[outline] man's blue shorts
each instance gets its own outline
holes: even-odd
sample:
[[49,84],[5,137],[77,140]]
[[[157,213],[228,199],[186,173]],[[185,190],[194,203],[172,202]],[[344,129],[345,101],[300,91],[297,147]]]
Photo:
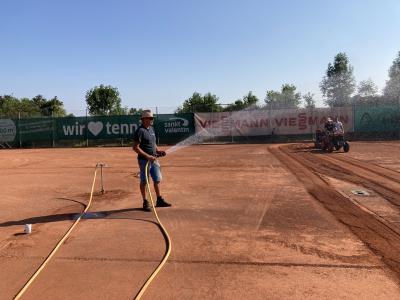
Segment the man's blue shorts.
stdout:
[[[153,162],[150,162],[149,171],[151,177],[154,183],[155,182],[161,182],[162,178],[161,169],[160,165],[157,160]],[[146,184],[146,176],[145,172],[147,160],[142,159],[138,159],[138,162],[140,170],[140,179],[142,184]]]

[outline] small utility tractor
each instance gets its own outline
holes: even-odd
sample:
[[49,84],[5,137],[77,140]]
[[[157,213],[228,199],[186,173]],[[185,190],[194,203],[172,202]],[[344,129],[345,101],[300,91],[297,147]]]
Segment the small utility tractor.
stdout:
[[314,144],[316,149],[320,149],[324,151],[331,152],[334,150],[338,151],[342,148],[344,152],[348,152],[350,149],[350,144],[345,140],[344,135],[343,133],[336,133],[329,131],[323,131],[319,129],[317,131],[316,129]]

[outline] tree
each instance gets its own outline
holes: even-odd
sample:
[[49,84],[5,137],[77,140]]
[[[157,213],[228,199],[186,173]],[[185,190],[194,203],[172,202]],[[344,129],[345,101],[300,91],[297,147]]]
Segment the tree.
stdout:
[[18,99],[10,95],[3,95],[5,96],[0,96],[0,115],[2,115],[8,117],[17,117],[19,113],[19,107],[20,103]]
[[19,112],[21,117],[32,117],[41,116],[41,110],[39,106],[32,100],[28,98],[23,98],[19,100]]
[[46,101],[40,106],[41,114],[44,116],[58,116],[56,117],[66,116],[66,112],[63,105],[63,102],[58,99],[56,95],[55,97],[50,100]]
[[339,53],[335,56],[333,66],[330,62],[327,69],[326,74],[320,84],[320,88],[323,95],[325,99],[325,103],[331,107],[339,106],[343,106],[347,105],[351,103],[351,96],[355,89],[355,80],[353,74],[353,67],[349,63],[348,56],[344,53]]
[[304,104],[305,108],[315,108],[315,105],[314,94],[311,94],[309,91],[307,94],[303,95]]
[[141,114],[143,110],[142,108],[136,109],[138,108],[130,108],[127,106],[123,106],[125,107],[120,107],[120,108],[115,110],[114,113],[120,115],[141,115]]
[[144,111],[143,110],[142,108],[136,109],[138,108],[130,108],[128,114],[133,115],[142,115],[140,114]]
[[243,97],[243,102],[247,107],[251,106],[256,105],[259,100],[258,97],[252,94],[252,91],[249,91],[248,94]]
[[[66,111],[65,111],[63,102],[57,98],[57,96],[54,97],[50,100],[48,100],[41,95],[40,94],[34,97],[33,97],[29,104],[26,101],[25,105],[25,109],[21,109],[21,111],[24,115],[29,116],[40,115],[45,116],[56,116],[61,117],[66,116]],[[39,114],[38,113],[37,115],[36,110],[33,115],[32,114],[33,112],[28,108],[32,105],[38,109],[39,110]],[[22,98],[21,100],[21,106],[22,104]]]
[[32,98],[32,102],[39,108],[45,105],[47,101],[43,96],[39,94],[39,95],[36,96]]
[[385,97],[392,101],[400,101],[400,51],[399,51],[397,56],[393,62],[392,65],[389,70],[389,80],[387,80],[386,85],[383,92]]
[[364,80],[359,83],[357,87],[357,94],[352,98],[352,102],[355,104],[376,104],[380,103],[384,100],[382,96],[378,95],[378,88],[374,82],[370,79],[366,80]]
[[200,93],[194,92],[192,96],[184,101],[184,102],[181,107],[179,107],[176,111],[177,113],[200,112],[216,112],[221,111],[221,107],[218,104],[218,102],[219,98],[215,95],[208,93],[203,96]]
[[109,115],[121,113],[122,109],[121,106],[121,102],[120,95],[118,89],[111,86],[105,86],[102,84],[93,88],[86,93],[86,101],[89,113],[89,114],[94,115]]
[[370,79],[366,80],[364,80],[359,82],[357,89],[357,95],[361,97],[372,97],[377,96],[378,90],[378,88],[376,84]]
[[296,89],[297,89],[294,85],[290,84],[283,84],[280,92],[271,90],[267,91],[266,95],[265,102],[269,108],[275,109],[294,108],[298,108],[300,104],[301,100],[301,93],[296,93]]
[[63,105],[63,102],[59,100],[56,95],[53,99],[47,101],[42,95],[38,95],[32,98],[33,99],[25,98],[19,99],[9,95],[0,96],[0,114],[12,117],[29,117],[52,116],[65,116],[66,112]]
[[241,99],[236,100],[233,104],[229,104],[224,110],[225,111],[238,111],[243,110],[250,107],[255,107],[259,99],[254,94],[253,96],[252,91],[249,91],[248,94],[247,94]]

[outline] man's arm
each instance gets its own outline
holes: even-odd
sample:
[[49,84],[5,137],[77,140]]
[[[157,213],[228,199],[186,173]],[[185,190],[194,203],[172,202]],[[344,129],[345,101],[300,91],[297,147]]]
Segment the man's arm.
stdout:
[[133,150],[137,153],[141,155],[147,159],[148,160],[152,161],[156,160],[156,157],[150,155],[143,151],[139,146],[140,142],[138,141],[134,141]]

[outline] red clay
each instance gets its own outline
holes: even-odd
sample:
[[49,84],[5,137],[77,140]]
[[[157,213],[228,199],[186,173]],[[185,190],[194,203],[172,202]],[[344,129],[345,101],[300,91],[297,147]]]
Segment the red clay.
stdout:
[[[336,211],[337,204],[330,206],[322,200],[336,193],[325,181],[317,182],[311,169],[304,167],[307,163],[317,165],[325,158],[309,152],[303,153],[267,145],[221,145],[217,146],[194,146],[176,152],[162,159],[164,178],[163,189],[165,198],[173,203],[173,207],[159,210],[160,217],[171,235],[173,246],[172,257],[145,294],[144,299],[322,299],[357,299],[369,297],[376,299],[397,299],[399,294],[397,268],[390,263],[391,256],[386,256],[385,247],[374,249],[375,237],[368,231],[359,232],[353,228],[366,217],[356,209],[352,221],[346,223],[339,216],[346,216],[346,209]],[[139,210],[141,203],[138,188],[136,157],[129,148],[93,148],[85,149],[0,150],[1,183],[0,242],[0,299],[10,299],[19,290],[70,226],[74,215],[82,211],[87,201],[95,164],[103,161],[109,166],[105,171],[105,195],[96,194],[90,212],[99,212],[99,218],[83,220],[44,271],[26,292],[24,299],[131,299],[161,259],[165,250],[165,242],[151,214]],[[400,169],[400,159],[392,149],[400,144],[375,144],[373,148],[363,143],[352,143],[352,149],[348,156],[372,167],[376,164],[396,171]],[[24,223],[33,223],[33,234],[22,235]],[[398,250],[397,238],[393,232],[388,248]],[[302,180],[298,170],[308,174],[314,183]],[[348,163],[338,172],[350,172]],[[350,200],[342,206],[355,209]],[[327,166],[337,168],[328,157]],[[335,175],[331,168],[325,176]],[[376,150],[380,153],[381,160],[376,159]],[[386,192],[397,193],[382,186]],[[295,161],[300,165],[294,170]]]
[[274,154],[287,164],[289,169],[298,176],[299,180],[303,183],[311,195],[321,202],[340,221],[345,224],[363,241],[376,253],[382,257],[386,264],[392,268],[400,277],[400,255],[398,250],[400,249],[400,229],[395,222],[383,222],[373,214],[363,209],[338,192],[327,183],[324,177],[328,176],[348,181],[370,188],[380,194],[386,199],[394,205],[398,205],[400,197],[400,183],[396,178],[392,178],[387,175],[388,170],[372,169],[364,162],[339,158],[338,154],[330,155],[329,154],[312,150],[308,147],[301,145],[297,145],[290,147],[284,147],[274,148]]

